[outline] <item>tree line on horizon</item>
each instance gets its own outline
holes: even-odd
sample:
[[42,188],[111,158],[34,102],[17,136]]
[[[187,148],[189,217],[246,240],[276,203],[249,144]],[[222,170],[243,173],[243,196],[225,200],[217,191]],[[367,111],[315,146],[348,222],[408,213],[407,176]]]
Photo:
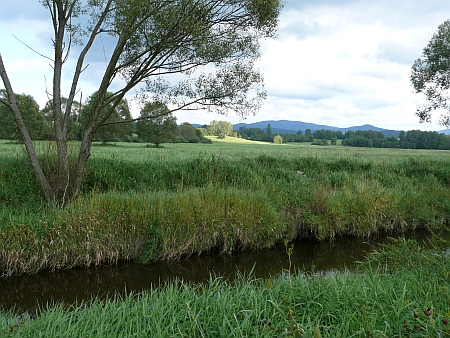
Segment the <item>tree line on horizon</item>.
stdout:
[[[181,143],[186,142],[195,143],[200,142],[211,143],[210,139],[206,139],[199,129],[186,122],[178,126],[176,118],[165,105],[157,102],[148,103],[141,109],[139,117],[133,123],[127,99],[123,99],[113,110],[113,112],[106,122],[94,135],[94,141],[104,144],[111,142],[130,142],[151,143],[157,146],[163,143]],[[55,140],[52,115],[52,101],[48,101],[42,110],[31,95],[17,94],[16,99],[23,114],[24,122],[29,130],[33,140]],[[74,102],[68,127],[68,139],[74,141],[80,140],[92,107],[92,103],[98,93],[93,93],[82,106],[79,102]],[[22,136],[11,111],[8,107],[0,102],[0,123],[2,127],[0,131],[0,139],[23,141]],[[0,97],[6,96],[5,89],[0,89]],[[112,107],[104,107],[103,110],[105,114]],[[62,98],[62,105],[66,105],[67,99]],[[103,118],[101,113],[99,119]]]
[[[171,114],[166,105],[157,102],[147,103],[141,110],[139,118],[134,122],[125,122],[131,120],[131,115],[127,100],[123,99],[118,106],[114,108],[114,113],[107,119],[107,123],[95,133],[94,140],[105,144],[109,142],[132,142],[151,143],[157,146],[163,143],[201,142],[206,143],[212,143],[206,136],[216,136],[220,138],[232,136],[255,141],[286,143],[309,142],[314,145],[336,145],[338,139],[345,146],[380,148],[426,149],[450,150],[450,137],[434,131],[422,131],[418,130],[400,131],[398,137],[386,136],[381,132],[370,130],[365,131],[361,130],[344,132],[323,129],[314,131],[307,129],[303,132],[300,130],[295,133],[273,133],[270,123],[266,129],[241,127],[235,131],[231,122],[214,120],[198,129],[186,121],[178,127],[176,117]],[[17,96],[17,100],[23,112],[25,122],[35,140],[54,140],[52,121],[52,104],[49,100],[42,110],[32,96],[23,94]],[[69,135],[72,140],[80,140],[96,93],[93,93],[82,106],[78,101],[74,103],[69,126]],[[14,121],[14,117],[8,107],[0,103],[0,122],[3,126],[0,130],[0,138],[4,139],[21,141],[21,135]],[[0,96],[5,95],[5,91],[0,89]],[[111,107],[103,107],[106,112]],[[62,102],[63,106],[66,102],[63,98]]]
[[[315,145],[337,145],[337,140],[341,140],[341,145],[346,146],[377,148],[425,149],[446,150],[450,150],[450,137],[444,134],[433,131],[422,131],[418,130],[400,131],[398,137],[392,136],[386,136],[381,132],[370,130],[345,131],[345,133],[341,131],[335,131],[323,129],[312,132],[310,129],[306,129],[304,133],[300,130],[295,133],[280,133],[284,143],[301,142],[310,142]],[[269,123],[266,129],[257,128],[240,127],[236,133],[242,138],[257,141],[272,142],[275,136]]]

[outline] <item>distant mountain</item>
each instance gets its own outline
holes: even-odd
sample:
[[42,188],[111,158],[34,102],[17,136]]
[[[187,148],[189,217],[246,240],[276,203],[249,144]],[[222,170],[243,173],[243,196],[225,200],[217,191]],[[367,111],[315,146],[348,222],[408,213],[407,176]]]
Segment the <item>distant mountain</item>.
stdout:
[[450,129],[448,129],[444,130],[438,131],[438,133],[442,133],[446,135],[450,135]]
[[273,133],[295,133],[300,130],[304,133],[306,129],[310,129],[312,132],[323,129],[328,130],[345,132],[350,130],[354,131],[359,130],[371,130],[381,132],[386,136],[393,136],[398,137],[399,131],[384,129],[369,125],[356,126],[345,128],[340,128],[336,127],[298,121],[278,120],[280,121],[271,120],[267,121],[264,121],[246,124],[247,123],[241,123],[233,125],[235,130],[237,130],[241,127],[266,129],[268,124],[270,124]]

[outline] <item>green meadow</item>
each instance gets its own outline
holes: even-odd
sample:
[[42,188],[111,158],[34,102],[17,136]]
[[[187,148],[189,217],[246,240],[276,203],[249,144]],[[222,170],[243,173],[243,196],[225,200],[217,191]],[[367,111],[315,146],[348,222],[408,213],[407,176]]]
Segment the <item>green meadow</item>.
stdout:
[[[82,195],[64,207],[45,204],[20,144],[0,142],[0,267],[4,276],[33,273],[43,270],[110,264],[126,259],[146,263],[159,260],[172,260],[209,252],[228,254],[238,250],[264,250],[283,240],[286,244],[286,259],[290,260],[292,240],[305,237],[316,240],[332,240],[342,236],[368,237],[378,234],[405,233],[419,228],[438,234],[447,229],[450,212],[450,158],[447,151],[354,148],[341,146],[277,145],[229,140],[214,140],[213,144],[168,144],[158,149],[135,143],[94,146]],[[448,243],[438,236],[433,236],[431,248],[425,249],[413,241],[399,240],[374,252],[354,271],[333,271],[325,274],[301,273],[292,267],[281,275],[265,280],[242,276],[232,283],[213,276],[208,283],[198,285],[177,281],[136,294],[106,299],[94,298],[88,302],[42,305],[33,316],[0,309],[0,337],[15,337],[446,337],[450,336],[450,266]],[[40,159],[52,170],[52,158],[48,156],[48,143],[39,143]]]
[[[417,229],[440,230],[447,227],[450,210],[450,158],[447,151],[376,149],[329,146],[256,144],[232,139],[211,144],[167,144],[161,149],[133,143],[119,143],[106,146],[94,145],[82,196],[63,207],[46,205],[20,145],[6,142],[0,143],[0,244],[0,268],[4,275],[32,273],[42,270],[115,263],[119,260],[130,259],[145,263],[157,260],[172,260],[208,252],[231,253],[236,250],[251,250],[268,248],[281,241],[306,237],[319,240],[332,239],[341,236],[370,236],[381,233],[405,232]],[[52,169],[52,159],[47,155],[49,144],[41,143],[37,145],[48,171]]]

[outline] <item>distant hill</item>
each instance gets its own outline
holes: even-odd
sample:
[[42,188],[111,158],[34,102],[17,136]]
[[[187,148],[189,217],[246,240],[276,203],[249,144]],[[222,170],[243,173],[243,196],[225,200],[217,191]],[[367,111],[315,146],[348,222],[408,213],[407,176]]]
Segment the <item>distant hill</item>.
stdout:
[[371,125],[354,126],[346,128],[340,128],[336,127],[298,121],[278,120],[280,121],[271,120],[267,121],[264,121],[246,124],[247,123],[241,123],[233,125],[234,129],[237,130],[241,127],[266,129],[268,124],[271,124],[272,133],[297,133],[300,129],[304,133],[306,129],[310,129],[312,132],[323,129],[328,130],[345,132],[350,130],[354,131],[359,130],[371,130],[381,132],[386,136],[393,136],[398,137],[400,131],[379,128]]

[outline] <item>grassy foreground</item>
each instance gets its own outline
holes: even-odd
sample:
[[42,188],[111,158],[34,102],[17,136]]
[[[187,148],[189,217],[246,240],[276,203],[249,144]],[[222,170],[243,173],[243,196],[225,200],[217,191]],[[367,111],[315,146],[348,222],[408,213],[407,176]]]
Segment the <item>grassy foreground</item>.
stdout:
[[213,277],[206,285],[192,285],[181,282],[175,282],[160,288],[147,291],[140,294],[106,300],[94,299],[90,302],[70,306],[62,304],[41,308],[33,319],[26,315],[18,316],[12,312],[0,312],[0,336],[5,337],[315,337],[450,337],[450,258],[448,253],[436,248],[432,250],[421,249],[416,242],[403,240],[370,255],[356,272],[335,272],[320,276],[316,274],[292,274],[288,270],[280,277],[269,280],[259,280],[244,276],[232,284]]
[[[145,147],[141,144],[121,144],[105,147],[94,146],[82,197],[63,208],[45,205],[27,161],[18,145],[7,143],[0,143],[0,269],[4,275],[32,273],[42,270],[115,263],[122,258],[141,261],[168,260],[211,251],[228,252],[239,250],[268,248],[280,241],[303,237],[330,239],[340,236],[369,236],[382,232],[407,231],[419,228],[439,229],[447,226],[450,213],[450,158],[446,151],[427,151],[370,149],[259,144],[234,144],[225,142],[211,145],[195,144],[168,145],[163,149]],[[49,171],[54,163],[46,154],[47,144],[41,143],[41,159]]]

